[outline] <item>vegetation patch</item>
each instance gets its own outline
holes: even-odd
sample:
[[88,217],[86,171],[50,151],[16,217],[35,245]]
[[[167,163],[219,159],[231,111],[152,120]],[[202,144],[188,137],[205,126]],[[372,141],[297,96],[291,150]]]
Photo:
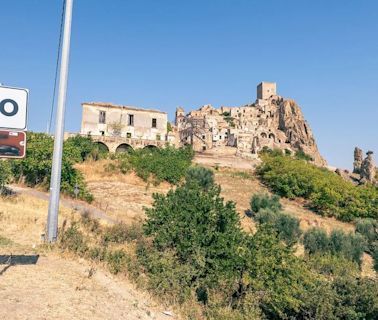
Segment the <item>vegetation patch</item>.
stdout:
[[344,221],[350,221],[358,217],[378,219],[378,188],[372,185],[360,186],[356,186],[336,174],[324,168],[317,167],[306,161],[290,157],[277,152],[265,153],[261,155],[263,162],[258,168],[257,173],[261,178],[273,191],[282,196],[292,199],[297,197],[301,197],[309,200],[312,208],[317,212],[323,215],[332,216]]

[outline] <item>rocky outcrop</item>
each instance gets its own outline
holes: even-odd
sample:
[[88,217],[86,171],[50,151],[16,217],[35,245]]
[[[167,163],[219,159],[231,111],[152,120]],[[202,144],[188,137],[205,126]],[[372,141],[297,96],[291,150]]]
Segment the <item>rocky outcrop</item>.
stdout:
[[356,147],[355,147],[354,154],[353,171],[353,173],[360,174],[362,162],[363,162],[362,150],[360,148]]
[[285,134],[287,138],[286,142],[290,144],[294,149],[301,150],[313,158],[313,160],[317,165],[324,166],[326,165],[326,161],[322,158],[320,154],[313,135],[311,130],[307,122],[304,118],[300,107],[296,104],[294,100],[283,100],[279,105],[279,130],[282,130]]
[[361,179],[361,183],[367,183],[365,182],[373,183],[375,182],[376,172],[376,166],[375,162],[373,158],[373,154],[372,150],[367,152],[367,156],[362,162],[360,172]]

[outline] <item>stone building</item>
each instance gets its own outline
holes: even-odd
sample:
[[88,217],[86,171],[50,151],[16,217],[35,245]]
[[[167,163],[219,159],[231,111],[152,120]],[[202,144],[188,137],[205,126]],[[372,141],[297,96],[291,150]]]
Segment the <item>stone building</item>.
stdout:
[[236,147],[238,156],[249,158],[257,158],[260,150],[265,147],[272,148],[287,149],[294,152],[300,150],[311,156],[315,164],[322,165],[326,164],[325,160],[321,157],[309,125],[304,118],[301,110],[294,100],[285,99],[276,94],[276,83],[262,82],[257,87],[257,100],[253,103],[238,107],[221,107],[217,109],[210,105],[206,105],[185,115],[183,108],[176,109],[176,126],[179,140],[181,144],[192,144],[195,151],[201,151],[222,146]]
[[155,110],[145,109],[108,103],[100,103],[91,102],[87,103],[82,103],[82,113],[81,134],[96,136],[115,137],[134,139],[149,140],[168,141],[167,128],[168,119],[166,112]]

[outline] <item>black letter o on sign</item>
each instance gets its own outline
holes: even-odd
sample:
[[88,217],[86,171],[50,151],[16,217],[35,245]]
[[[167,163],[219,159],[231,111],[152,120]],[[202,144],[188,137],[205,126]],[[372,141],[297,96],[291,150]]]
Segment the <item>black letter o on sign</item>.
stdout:
[[[0,113],[4,114],[4,115],[9,117],[14,115],[17,114],[19,108],[17,102],[11,99],[5,99],[0,102]],[[11,103],[13,106],[13,110],[11,112],[7,112],[5,109],[5,104],[7,103]]]

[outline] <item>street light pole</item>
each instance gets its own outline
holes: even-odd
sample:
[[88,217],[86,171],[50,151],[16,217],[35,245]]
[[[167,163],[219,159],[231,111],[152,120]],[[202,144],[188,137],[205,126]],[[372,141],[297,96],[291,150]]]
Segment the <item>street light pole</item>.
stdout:
[[62,157],[64,134],[64,127],[65,109],[68,73],[69,58],[70,44],[71,30],[72,12],[73,0],[66,0],[66,5],[65,16],[61,60],[59,83],[58,101],[57,108],[54,143],[54,149],[50,185],[50,197],[47,224],[47,242],[54,242],[57,240],[58,216],[60,192],[61,176]]

